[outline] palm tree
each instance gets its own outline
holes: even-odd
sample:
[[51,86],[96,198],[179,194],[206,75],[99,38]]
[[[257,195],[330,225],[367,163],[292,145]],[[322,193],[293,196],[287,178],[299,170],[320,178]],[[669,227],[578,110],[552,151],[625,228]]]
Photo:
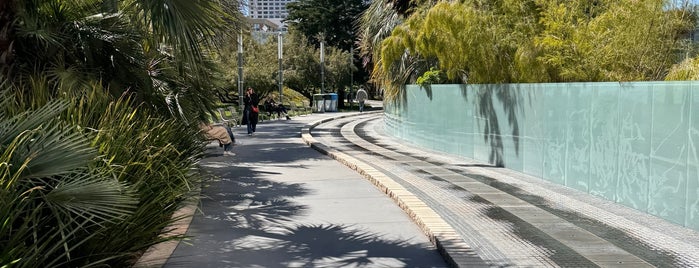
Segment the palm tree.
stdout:
[[[100,81],[115,97],[125,93],[136,94],[138,99],[146,102],[156,110],[169,112],[167,99],[186,99],[189,95],[197,102],[196,110],[210,110],[212,89],[203,82],[209,80],[211,69],[204,67],[211,49],[215,48],[222,39],[216,37],[225,35],[230,27],[240,27],[237,13],[228,14],[237,1],[170,1],[166,6],[159,0],[138,1],[134,0],[112,1],[96,1],[78,0],[70,1],[10,0],[3,2],[6,8],[0,14],[0,19],[16,23],[3,24],[5,34],[0,37],[0,53],[5,56],[2,61],[2,76],[16,84],[28,84],[38,74],[49,74],[48,82],[54,96],[59,94],[58,86],[63,90],[79,91],[89,87],[90,81]],[[104,12],[105,3],[115,3],[120,12]]]
[[64,126],[57,118],[70,106],[66,101],[51,101],[39,109],[13,114],[10,92],[5,90],[0,96],[0,104],[4,108],[0,113],[0,148],[4,149],[0,157],[0,206],[0,267],[56,267],[84,257],[74,253],[75,248],[99,232],[89,233],[106,224],[117,222],[130,215],[138,202],[131,187],[110,177],[108,172],[89,164],[98,156],[96,150],[90,146],[90,141],[76,128]]
[[239,32],[225,28],[239,27],[236,14],[231,11],[236,1],[168,1],[169,7],[158,0],[0,0],[0,147],[0,267],[58,267],[94,265],[125,266],[139,250],[170,237],[158,237],[175,209],[199,176],[195,170],[202,148],[196,128],[180,119],[185,114],[189,118],[202,117],[215,101],[209,81],[216,68],[209,56],[225,32]]
[[[386,64],[381,56],[382,42],[391,35],[395,28],[399,26],[409,16],[414,12],[420,12],[425,9],[434,4],[433,1],[418,1],[396,0],[394,1],[373,1],[369,7],[362,15],[358,21],[359,40],[360,56],[363,60],[365,67],[372,70],[371,74],[372,80],[379,87],[384,88],[384,98],[391,99],[398,95],[405,84],[415,80],[417,75],[429,69],[429,63],[417,55],[411,55],[406,52],[397,60]],[[388,69],[381,68],[384,66],[392,66]]]

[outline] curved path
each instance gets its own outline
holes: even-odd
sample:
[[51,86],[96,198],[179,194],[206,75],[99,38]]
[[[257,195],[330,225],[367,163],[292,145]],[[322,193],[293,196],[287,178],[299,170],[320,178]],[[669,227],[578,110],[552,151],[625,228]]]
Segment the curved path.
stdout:
[[452,265],[459,267],[487,266],[492,267],[699,267],[699,234],[694,231],[610,202],[520,173],[471,160],[411,146],[384,134],[381,113],[367,113],[355,116],[331,118],[318,121],[305,128],[302,133],[306,143],[356,170],[391,197],[423,230]]
[[[214,143],[209,145],[206,156],[200,163],[202,169],[214,175],[216,179],[205,181],[201,191],[201,199],[186,232],[189,239],[180,242],[168,251],[162,250],[140,263],[138,267],[333,267],[447,267],[446,263],[424,234],[398,206],[359,174],[304,144],[300,136],[302,128],[317,120],[341,114],[339,112],[296,117],[291,120],[269,120],[258,125],[256,134],[247,136],[244,128],[233,128],[238,144],[233,149],[236,155],[232,157],[222,155],[222,150]],[[186,227],[172,227],[180,230]]]

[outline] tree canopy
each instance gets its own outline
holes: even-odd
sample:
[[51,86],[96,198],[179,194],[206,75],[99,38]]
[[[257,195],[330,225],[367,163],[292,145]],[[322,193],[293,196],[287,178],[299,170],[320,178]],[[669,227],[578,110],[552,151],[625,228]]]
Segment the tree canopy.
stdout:
[[285,22],[289,25],[295,28],[305,35],[310,43],[318,46],[321,37],[330,46],[336,47],[347,52],[353,46],[356,39],[355,23],[359,16],[367,7],[362,0],[300,0],[298,1],[289,3],[287,7],[289,14]]
[[[401,7],[397,8],[383,1],[375,1],[364,15],[360,26],[363,31],[362,41],[363,55],[370,56],[377,64],[373,70],[374,80],[389,89],[398,90],[406,83],[414,82],[420,75],[434,68],[445,72],[448,82],[492,83],[537,82],[662,80],[668,73],[671,66],[685,56],[682,39],[695,27],[696,15],[688,6],[673,6],[662,0],[637,1],[633,0],[576,0],[570,1],[548,0],[499,0],[495,1],[467,0],[463,1],[412,1],[421,4],[411,8],[412,13],[404,18],[397,16]],[[384,25],[395,25],[388,36]]]
[[[321,85],[320,62],[320,51],[308,42],[306,36],[292,27],[283,37],[283,85],[300,93],[310,99],[313,94],[320,92]],[[259,94],[264,95],[278,90],[278,77],[279,72],[278,59],[277,37],[276,33],[260,38],[252,38],[251,34],[247,32],[244,36],[244,53],[243,80],[246,87],[253,87]],[[340,90],[349,85],[350,70],[357,71],[351,62],[349,53],[333,47],[326,47],[325,60],[325,81],[326,89],[330,91]],[[228,66],[224,79],[231,85],[223,87],[236,92],[237,91],[237,58],[232,56],[237,54],[237,45],[234,41],[230,43],[222,54],[223,65]]]

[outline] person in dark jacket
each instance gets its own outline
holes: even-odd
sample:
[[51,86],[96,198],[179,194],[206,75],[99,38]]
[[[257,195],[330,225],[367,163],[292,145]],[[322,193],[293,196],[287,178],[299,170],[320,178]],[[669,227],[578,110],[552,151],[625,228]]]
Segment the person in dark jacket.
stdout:
[[267,112],[270,118],[271,118],[272,114],[275,113],[277,114],[277,118],[280,118],[282,114],[286,117],[287,120],[291,120],[290,116],[288,114],[287,108],[282,104],[277,104],[272,97],[267,97],[264,103],[265,109]]
[[248,135],[252,135],[256,130],[256,126],[258,122],[259,110],[258,104],[259,102],[259,97],[255,94],[253,89],[250,86],[246,91],[243,99],[244,105],[244,111],[245,121],[247,125],[247,131]]

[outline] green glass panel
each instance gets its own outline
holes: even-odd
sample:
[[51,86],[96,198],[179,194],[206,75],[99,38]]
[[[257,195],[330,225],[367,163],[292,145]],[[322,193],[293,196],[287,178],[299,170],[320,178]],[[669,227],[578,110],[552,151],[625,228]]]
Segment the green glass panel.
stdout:
[[445,151],[492,163],[501,163],[506,167],[585,191],[699,230],[699,151],[695,146],[699,141],[699,94],[691,91],[692,87],[699,89],[699,82],[635,82],[631,83],[575,83],[496,85],[434,85],[430,90],[411,85],[404,95],[406,100],[387,105],[385,123],[387,132],[424,147]]
[[458,90],[464,103],[463,111],[459,114],[460,118],[457,122],[458,129],[456,131],[459,138],[458,143],[458,147],[459,155],[467,157],[473,158],[473,142],[475,137],[474,124],[474,112],[475,110],[473,88],[470,86],[460,86]]
[[522,94],[524,99],[521,103],[522,113],[522,126],[523,132],[521,137],[523,161],[523,171],[528,174],[543,178],[543,158],[545,141],[544,140],[545,125],[544,114],[544,98],[543,94],[544,88],[539,84],[525,84],[520,88],[524,91]]
[[435,149],[453,154],[457,153],[456,145],[458,137],[456,131],[458,129],[457,124],[459,120],[459,114],[462,113],[465,107],[458,104],[460,103],[456,98],[460,97],[460,93],[455,85],[441,85],[438,87],[434,86],[433,93],[433,99],[440,107],[444,107],[443,113],[435,116],[442,118],[440,127],[442,130],[437,132],[440,134],[437,140],[438,145]]
[[684,215],[686,210],[687,168],[687,131],[689,124],[689,90],[685,85],[674,83],[653,83],[653,105],[651,151],[649,193],[649,203],[648,212],[680,224],[684,224]]
[[586,192],[588,191],[589,187],[590,156],[591,138],[590,124],[592,92],[596,89],[591,83],[575,83],[568,86],[569,98],[567,104],[566,114],[567,128],[566,161],[566,167],[565,174],[567,186]]
[[695,83],[691,87],[690,117],[691,119],[688,133],[689,135],[689,139],[687,144],[688,148],[688,156],[687,179],[688,177],[687,188],[686,217],[685,224],[686,226],[695,230],[699,230],[699,149],[697,145],[699,145],[699,85]]
[[589,193],[603,197],[609,200],[615,200],[616,187],[618,183],[618,163],[619,133],[619,91],[618,83],[600,83],[592,93],[591,114],[591,125],[590,132],[591,138],[590,159],[590,184]]
[[520,155],[521,147],[521,121],[522,113],[521,106],[523,101],[520,86],[516,84],[503,85],[497,92],[496,97],[496,114],[498,119],[499,125],[502,148],[502,157],[504,165],[513,170],[519,171],[523,171],[523,160]]
[[463,134],[465,129],[466,120],[465,118],[470,116],[468,112],[471,110],[467,103],[465,87],[462,88],[460,85],[448,85],[442,87],[439,91],[435,91],[435,96],[440,96],[444,103],[449,105],[450,109],[445,115],[444,130],[444,141],[442,145],[443,151],[453,154],[462,155],[461,153],[463,144],[470,143],[467,137]]
[[566,109],[569,98],[568,87],[561,87],[554,84],[544,84],[544,109],[543,119],[545,123],[544,132],[545,145],[544,149],[543,178],[549,181],[563,185],[565,185],[565,175],[567,135],[567,130]]
[[617,192],[616,201],[627,206],[643,211],[647,211],[647,203],[649,175],[649,158],[651,134],[651,104],[652,92],[650,86],[646,85],[635,85],[627,84],[620,87],[620,113],[619,164],[619,181],[617,187]]
[[474,158],[478,160],[493,164],[495,164],[495,157],[497,154],[495,147],[491,146],[491,143],[495,140],[492,134],[492,126],[495,124],[492,117],[493,101],[492,91],[488,88],[482,87],[478,87],[474,93],[475,110],[474,119],[474,128],[475,132],[474,143]]

